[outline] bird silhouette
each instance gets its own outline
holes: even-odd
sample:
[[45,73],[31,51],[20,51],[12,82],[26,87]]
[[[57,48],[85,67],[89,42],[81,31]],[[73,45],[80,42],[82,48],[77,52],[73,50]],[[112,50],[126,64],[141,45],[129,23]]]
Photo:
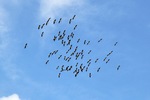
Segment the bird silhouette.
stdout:
[[71,24],[71,18],[69,21],[69,24]]
[[95,61],[95,63],[99,60],[98,57]]
[[118,71],[120,68],[120,64],[117,68]]
[[102,60],[104,61],[108,58],[106,57]]
[[46,23],[47,26],[49,22],[49,20],[52,18],[49,18]]
[[58,23],[60,23],[62,19],[63,18],[60,18]]
[[41,37],[43,37],[44,33],[43,31],[41,34]]
[[80,40],[80,37],[77,41],[78,44]]
[[97,70],[98,73],[100,70],[100,66]]
[[89,73],[89,77],[91,78],[91,73]]
[[105,62],[107,63],[111,60],[109,59]]
[[90,41],[89,42],[88,40],[87,45],[89,45]]
[[45,64],[48,64],[49,60],[47,60]]
[[39,30],[41,26],[39,24],[38,28]]
[[28,44],[26,43],[24,47],[24,49],[26,49]]
[[102,37],[100,40],[97,41],[100,42],[102,41]]
[[117,42],[113,45],[115,46],[119,43]]
[[41,26],[41,29],[44,27],[45,23]]
[[72,19],[74,20],[76,16],[75,14]]
[[56,22],[56,19],[54,19],[53,24],[57,23]]
[[60,72],[58,75],[58,78],[60,78],[61,74]]
[[84,44],[86,44],[86,40],[84,40]]
[[75,25],[74,30],[77,28],[77,25]]
[[91,50],[87,53],[90,54],[92,50]]
[[59,67],[58,65],[56,69],[60,68]]

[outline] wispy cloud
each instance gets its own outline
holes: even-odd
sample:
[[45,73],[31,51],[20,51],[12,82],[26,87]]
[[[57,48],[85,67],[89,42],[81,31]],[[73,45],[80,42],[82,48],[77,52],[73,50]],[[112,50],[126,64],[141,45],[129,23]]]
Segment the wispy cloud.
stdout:
[[42,18],[46,18],[50,16],[53,17],[55,17],[61,14],[67,14],[66,12],[73,10],[75,10],[79,7],[83,5],[85,3],[84,0],[41,0],[40,10],[40,14]]
[[21,100],[18,95],[19,94],[13,94],[9,96],[4,97],[6,96],[0,98],[0,100]]
[[18,72],[19,74],[19,70],[18,70],[13,62],[14,56],[12,52],[12,50],[13,46],[11,45],[12,41],[13,41],[15,40],[10,37],[10,32],[11,28],[8,22],[10,21],[9,19],[11,18],[9,14],[9,10],[8,12],[4,6],[4,2],[1,2],[0,7],[0,20],[1,18],[0,23],[0,66],[1,66],[0,70],[4,71],[6,75],[7,76],[12,79],[13,79],[13,80],[18,78],[19,77]]

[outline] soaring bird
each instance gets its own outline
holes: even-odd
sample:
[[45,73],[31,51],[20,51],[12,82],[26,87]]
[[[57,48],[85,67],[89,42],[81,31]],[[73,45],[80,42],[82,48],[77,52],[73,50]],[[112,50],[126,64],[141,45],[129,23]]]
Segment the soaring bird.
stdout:
[[57,58],[59,59],[63,56],[61,55]]
[[119,43],[117,42],[113,45],[115,46]]
[[80,37],[77,41],[78,44],[80,40]]
[[84,40],[84,44],[86,44],[86,40]]
[[41,37],[43,37],[44,33],[43,31],[41,34]]
[[75,25],[74,30],[76,29],[77,25]]
[[45,64],[48,64],[49,60],[47,60]]
[[102,60],[104,61],[108,58],[106,57]]
[[58,23],[60,23],[62,19],[63,18],[60,18]]
[[78,63],[76,63],[76,68],[78,65]]
[[88,40],[87,45],[89,45],[90,41],[89,42]]
[[102,41],[102,37],[100,40],[97,41],[100,42]]
[[91,62],[87,64],[89,65],[87,66],[90,66]]
[[27,48],[27,42],[24,47],[24,49]]
[[84,55],[83,56],[82,54],[81,59],[83,59]]
[[57,36],[54,36],[53,40],[54,42],[57,38]]
[[58,76],[59,79],[61,74],[61,73],[59,73]]
[[70,66],[69,70],[73,69],[72,68],[72,66]]
[[100,66],[97,70],[98,73],[100,70]]
[[51,18],[49,18],[46,23],[47,26],[48,24],[48,23]]
[[117,68],[118,71],[120,67],[120,64]]
[[72,47],[72,45],[70,45],[70,50]]
[[57,23],[56,22],[56,19],[54,19],[53,24]]
[[45,23],[41,26],[41,29],[44,27]]
[[49,53],[48,57],[50,57],[52,53]]
[[113,51],[109,52],[112,53],[113,53]]
[[69,24],[71,24],[71,18],[69,21]]
[[86,62],[88,63],[92,60],[90,59]]
[[59,67],[58,65],[56,69],[60,68]]
[[89,77],[91,78],[91,73],[89,73]]
[[61,31],[59,31],[58,33],[58,37],[60,35]]
[[89,55],[91,53],[91,49],[88,53]]
[[95,61],[95,63],[99,60],[98,57]]
[[38,28],[39,30],[41,26],[39,24]]
[[105,62],[107,63],[111,60],[109,59]]
[[72,19],[73,19],[73,21],[76,16],[75,14]]

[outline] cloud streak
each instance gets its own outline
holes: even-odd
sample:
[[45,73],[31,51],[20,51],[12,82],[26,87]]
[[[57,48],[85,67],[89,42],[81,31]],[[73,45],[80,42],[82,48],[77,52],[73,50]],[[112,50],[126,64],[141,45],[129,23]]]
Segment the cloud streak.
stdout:
[[9,11],[7,10],[6,9],[4,5],[5,5],[5,2],[1,2],[0,7],[0,20],[1,18],[0,23],[0,67],[1,65],[0,71],[1,69],[4,73],[5,71],[6,76],[14,80],[15,79],[17,79],[19,77],[18,72],[19,74],[19,70],[16,68],[14,62],[13,64],[13,60],[15,57],[12,52],[13,46],[10,44],[15,40],[11,38],[10,33],[11,29],[10,25],[11,26],[8,22],[10,22],[10,18],[11,18],[9,15]]
[[40,16],[43,18],[51,16],[52,17],[56,17],[56,16],[64,13],[67,14],[64,12],[68,12],[68,10],[76,10],[76,8],[80,7],[85,3],[84,0],[41,0],[40,5],[41,3],[40,8]]
[[0,100],[21,100],[18,95],[19,94],[12,94],[12,95],[5,97],[5,96],[0,98]]

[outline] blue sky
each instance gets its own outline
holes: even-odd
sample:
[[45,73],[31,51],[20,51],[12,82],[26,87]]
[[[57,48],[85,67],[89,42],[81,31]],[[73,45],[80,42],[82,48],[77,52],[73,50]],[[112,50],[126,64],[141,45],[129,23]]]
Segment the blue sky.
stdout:
[[[149,92],[150,94],[150,71],[149,64],[150,55],[149,51],[150,49],[149,45],[150,41],[150,20],[149,22],[150,15],[149,8],[150,1],[146,0],[94,0],[25,0],[0,0],[0,100],[134,100],[150,100]],[[81,43],[78,44],[80,49],[84,49],[86,52],[92,48],[91,54],[86,56],[84,61],[78,61],[85,63],[89,58],[94,59],[99,58],[98,63],[91,65],[91,69],[87,72],[81,73],[75,78],[71,71],[62,73],[61,78],[57,78],[58,72],[56,69],[56,65],[73,65],[77,62],[73,60],[69,63],[67,63],[62,60],[57,60],[58,55],[52,57],[47,65],[44,64],[47,59],[47,55],[54,50],[59,50],[59,54],[63,54],[67,49],[58,43],[52,41],[53,36],[60,30],[66,29],[67,32],[71,32],[73,27],[77,24],[78,26],[74,32],[76,41],[80,37],[82,41],[85,39],[92,41],[89,46],[85,46]],[[37,29],[38,25],[46,22],[50,16],[52,20],[56,19],[63,18],[62,23],[60,24],[53,25],[50,19],[49,25],[42,30]],[[101,60],[112,50],[114,51],[110,57],[110,61],[107,65]],[[68,24],[68,20],[76,13],[76,17],[71,25]],[[23,49],[25,42],[29,43],[27,49]],[[100,72],[96,73],[96,68],[101,67]],[[88,72],[92,72],[92,78],[88,77]],[[41,31],[44,31],[44,37],[40,37]],[[122,65],[121,66],[118,72],[116,69],[118,65]],[[100,38],[104,39],[98,44],[97,42]],[[116,41],[119,41],[116,47],[113,46]],[[73,44],[77,45],[75,40]]]

